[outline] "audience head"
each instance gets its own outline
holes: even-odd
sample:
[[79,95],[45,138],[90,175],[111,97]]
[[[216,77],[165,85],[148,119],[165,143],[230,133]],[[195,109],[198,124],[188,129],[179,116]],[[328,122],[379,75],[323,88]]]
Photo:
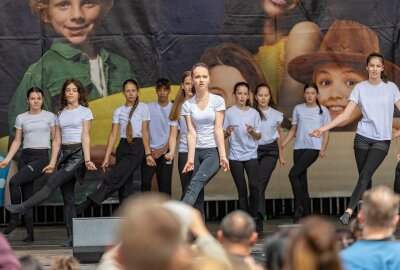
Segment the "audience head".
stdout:
[[265,243],[264,251],[266,259],[265,264],[265,268],[269,270],[279,270],[283,269],[285,256],[287,250],[289,239],[290,230],[285,230],[279,231],[272,235],[273,236],[268,237]]
[[247,213],[241,210],[237,210],[228,214],[222,219],[218,233],[218,238],[222,244],[230,243],[233,244],[238,244],[249,245],[251,246],[255,244],[257,240],[256,226],[253,218]]
[[75,257],[71,256],[63,256],[56,258],[53,262],[51,268],[53,270],[80,270],[81,268],[79,263]]
[[399,218],[398,212],[399,210],[399,195],[395,194],[393,190],[385,186],[378,186],[367,191],[363,194],[363,198],[361,210],[359,212],[358,216],[360,224],[365,227],[381,229],[382,228],[396,228]]
[[21,266],[21,270],[42,270],[43,268],[40,262],[34,257],[30,255],[25,255],[27,256],[20,257],[19,259]]
[[124,218],[120,225],[121,253],[123,263],[127,269],[139,269],[154,270],[179,269],[187,264],[190,259],[188,247],[182,234],[181,224],[177,216],[162,204],[168,199],[158,194],[142,194],[142,195],[127,201],[122,208],[122,215]]
[[338,270],[342,269],[340,260],[338,254],[338,248],[335,236],[335,228],[326,220],[320,217],[311,216],[301,220],[302,226],[292,230],[291,239],[289,243],[287,255],[285,259],[285,269],[296,270],[316,270],[320,269],[329,270]]

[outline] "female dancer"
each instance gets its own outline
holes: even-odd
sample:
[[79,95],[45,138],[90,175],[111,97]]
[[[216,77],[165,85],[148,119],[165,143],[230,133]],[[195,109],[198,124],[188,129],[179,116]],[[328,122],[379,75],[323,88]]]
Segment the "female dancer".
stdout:
[[295,211],[294,214],[294,223],[297,223],[301,217],[310,214],[309,196],[307,178],[307,169],[317,160],[318,156],[323,158],[328,144],[329,136],[328,132],[324,133],[323,138],[310,138],[309,133],[319,126],[326,124],[331,120],[329,112],[327,108],[320,105],[318,98],[318,86],[314,83],[307,83],[304,88],[304,96],[305,102],[294,107],[292,119],[292,127],[289,132],[282,145],[283,148],[296,135],[293,156],[294,164],[289,173],[289,176],[293,191]]
[[27,200],[20,204],[7,205],[6,208],[12,213],[17,213],[24,214],[33,207],[38,205],[47,199],[56,188],[60,187],[64,203],[64,212],[66,223],[68,239],[60,245],[65,246],[72,246],[72,219],[76,216],[75,209],[75,197],[74,190],[76,179],[82,184],[85,176],[86,169],[91,170],[97,170],[94,164],[90,159],[90,125],[93,118],[92,112],[87,106],[86,92],[81,82],[75,79],[67,79],[64,84],[61,91],[60,102],[60,110],[57,115],[55,123],[55,137],[53,143],[53,154],[60,150],[57,163],[57,155],[52,155],[49,165],[44,168],[43,171],[53,171],[57,164],[57,172],[52,175],[44,187]]
[[276,105],[273,100],[269,86],[266,84],[259,84],[255,89],[255,98],[253,102],[253,106],[259,113],[261,120],[261,137],[258,141],[258,147],[257,152],[260,171],[259,169],[259,204],[258,211],[260,218],[256,220],[259,228],[262,228],[262,217],[266,214],[265,203],[265,192],[273,171],[279,158],[280,166],[284,166],[286,162],[283,157],[282,144],[282,133],[281,124],[283,120],[283,114],[272,107]]
[[[259,223],[258,208],[259,204],[258,171],[257,149],[258,145],[257,140],[261,139],[260,121],[260,116],[256,110],[250,107],[250,99],[249,101],[250,91],[249,85],[245,82],[239,82],[235,84],[233,92],[235,96],[236,103],[226,111],[223,125],[225,132],[225,137],[229,137],[230,150],[229,153],[229,165],[231,169],[231,173],[238,192],[239,202],[239,208],[247,212]],[[246,181],[244,171],[246,171],[248,178],[250,192],[248,196]],[[261,227],[257,226],[257,231],[261,233]]]
[[[357,184],[353,192],[345,213],[339,218],[344,225],[347,225],[355,208],[363,193],[371,184],[373,175],[383,161],[388,152],[392,135],[392,127],[394,108],[393,103],[400,110],[400,95],[399,90],[395,84],[387,81],[387,77],[384,71],[384,56],[379,52],[373,52],[367,57],[366,66],[368,73],[368,79],[357,84],[352,91],[349,98],[349,102],[342,114],[341,114],[331,122],[311,132],[310,136],[319,137],[327,131],[347,121],[357,106],[361,109],[363,117],[359,122],[354,140],[354,150],[359,176]],[[400,130],[393,135],[394,138],[400,135]]]
[[[22,194],[22,200],[25,201],[33,195],[33,182],[44,174],[43,170],[49,162],[48,151],[50,147],[50,139],[54,138],[55,130],[54,123],[55,117],[53,113],[42,110],[43,100],[43,92],[40,88],[35,87],[28,89],[27,96],[27,101],[29,108],[27,112],[18,115],[15,122],[16,134],[15,138],[5,159],[0,164],[0,168],[5,168],[12,159],[20,147],[23,139],[23,149],[22,154],[19,160],[18,171],[10,180],[9,184],[11,200],[11,203],[16,204],[21,203],[21,192]],[[33,220],[33,210],[31,209],[25,213],[24,218],[27,234],[26,238],[22,241],[27,242],[34,241]],[[18,214],[11,214],[10,220],[7,227],[2,233],[9,234],[18,226],[20,222]],[[53,151],[52,155],[56,157],[57,153]]]
[[184,194],[182,201],[191,205],[199,205],[199,194],[203,192],[204,187],[218,171],[221,165],[225,171],[229,169],[229,164],[226,157],[223,130],[222,126],[224,117],[225,105],[223,98],[209,92],[208,87],[210,82],[209,71],[208,67],[202,63],[198,63],[192,68],[191,72],[192,82],[196,92],[194,96],[188,100],[184,102],[181,113],[185,118],[186,123],[188,130],[187,138],[188,144],[188,158],[182,173],[193,171],[193,176]]
[[170,113],[169,118],[170,129],[169,146],[169,151],[164,157],[169,160],[173,160],[175,152],[176,147],[176,143],[178,135],[178,128],[180,137],[179,142],[178,153],[178,171],[180,176],[182,191],[183,194],[187,186],[190,181],[192,174],[192,172],[183,173],[183,169],[188,157],[187,140],[187,128],[186,123],[184,118],[181,114],[182,104],[187,100],[193,97],[194,93],[191,78],[191,71],[185,71],[181,78],[181,85],[180,89],[177,94]]
[[[125,97],[125,104],[121,106],[114,111],[112,128],[108,140],[106,153],[101,167],[105,171],[109,164],[110,156],[118,136],[118,132],[120,132],[120,142],[117,148],[116,155],[116,164],[100,186],[94,192],[90,194],[84,202],[77,206],[76,211],[79,214],[92,205],[99,205],[121,187],[128,188],[129,191],[134,189],[128,186],[133,186],[132,174],[142,163],[145,153],[151,153],[149,132],[148,128],[150,119],[150,112],[147,105],[139,101],[139,85],[135,80],[129,79],[123,83],[123,93]],[[146,162],[148,166],[155,166],[155,161],[151,154],[146,154]],[[135,183],[135,186],[141,186],[141,183]],[[120,204],[122,203],[120,195]]]

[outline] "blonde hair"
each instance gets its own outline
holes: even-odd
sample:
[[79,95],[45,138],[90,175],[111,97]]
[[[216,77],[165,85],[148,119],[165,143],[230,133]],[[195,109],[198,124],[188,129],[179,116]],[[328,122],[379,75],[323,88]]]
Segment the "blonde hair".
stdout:
[[79,263],[75,257],[71,256],[67,257],[68,256],[60,256],[62,257],[57,257],[53,262],[51,266],[51,269],[54,270],[81,270],[81,267]]
[[[38,16],[40,19],[46,26],[51,28],[51,25],[50,18],[48,10],[49,6],[49,1],[51,0],[29,0],[30,7],[33,14]],[[102,0],[98,1],[100,2],[102,9],[102,16],[103,16],[110,10],[114,3],[114,0]]]
[[191,71],[186,71],[182,74],[181,79],[181,84],[177,93],[170,113],[169,118],[171,121],[175,121],[180,119],[180,116],[182,105],[185,99],[186,98],[184,89],[183,89],[182,85],[187,77],[191,76]]
[[[128,123],[126,128],[126,132],[127,142],[130,144],[132,144],[133,140],[133,129],[131,121],[133,114],[137,107],[139,103],[139,97],[138,95],[129,113],[128,119]],[[138,93],[139,91],[139,87],[138,82],[132,79],[127,79],[123,84],[123,90],[124,90],[126,85],[128,84],[132,84],[136,86]]]

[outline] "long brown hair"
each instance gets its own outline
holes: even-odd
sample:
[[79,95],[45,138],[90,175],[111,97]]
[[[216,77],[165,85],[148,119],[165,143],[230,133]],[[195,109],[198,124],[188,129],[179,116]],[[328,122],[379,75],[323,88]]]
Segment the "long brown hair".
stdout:
[[[128,119],[128,123],[126,128],[126,132],[127,142],[130,144],[132,144],[133,140],[133,129],[131,121],[133,114],[137,107],[139,103],[139,97],[138,95],[129,113]],[[133,79],[127,79],[123,84],[123,92],[127,84],[132,84],[136,86],[138,93],[139,91],[139,86],[137,82]]]
[[[186,71],[182,74],[181,79],[181,84],[177,93],[170,113],[169,118],[172,121],[176,121],[180,119],[180,116],[182,105],[186,97],[185,94],[185,92],[182,86],[183,83],[186,78],[191,76],[191,71]],[[192,91],[194,91],[193,87],[192,86]]]
[[84,107],[88,107],[87,94],[86,88],[83,85],[80,81],[74,78],[68,78],[64,83],[61,90],[59,108],[59,112],[63,111],[64,109],[67,105],[68,104],[65,95],[66,89],[68,85],[73,84],[77,87],[78,93],[78,103]]
[[240,71],[241,74],[249,85],[251,90],[255,89],[256,85],[260,83],[267,83],[263,72],[260,66],[256,61],[253,55],[246,49],[236,44],[226,43],[211,48],[204,52],[204,53],[201,57],[200,61],[205,63],[211,69],[216,66],[221,65],[225,65],[233,67]]
[[322,269],[327,270],[341,270],[342,268],[340,259],[338,253],[338,247],[334,226],[324,219],[316,216],[311,216],[306,218],[301,222],[302,226],[293,230],[291,237],[291,241],[288,246],[285,269],[296,270],[318,270]]

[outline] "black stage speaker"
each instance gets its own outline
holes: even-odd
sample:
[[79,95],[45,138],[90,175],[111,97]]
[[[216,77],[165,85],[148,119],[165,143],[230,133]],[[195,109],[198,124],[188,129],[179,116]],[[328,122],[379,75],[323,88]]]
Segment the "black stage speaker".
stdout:
[[106,246],[116,244],[118,229],[120,218],[105,217],[101,218],[73,218],[73,255],[82,263],[98,263]]

